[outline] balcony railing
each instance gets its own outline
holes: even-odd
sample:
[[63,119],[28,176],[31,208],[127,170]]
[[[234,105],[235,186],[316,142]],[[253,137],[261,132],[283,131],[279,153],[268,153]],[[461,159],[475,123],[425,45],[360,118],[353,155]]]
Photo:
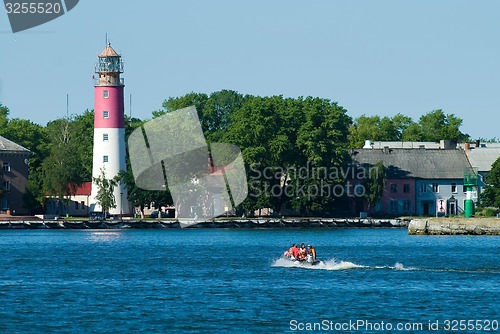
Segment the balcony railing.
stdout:
[[97,86],[124,86],[124,78],[120,78],[118,84],[117,80],[109,80],[106,78],[102,78],[96,77],[98,78],[94,78],[94,85]]

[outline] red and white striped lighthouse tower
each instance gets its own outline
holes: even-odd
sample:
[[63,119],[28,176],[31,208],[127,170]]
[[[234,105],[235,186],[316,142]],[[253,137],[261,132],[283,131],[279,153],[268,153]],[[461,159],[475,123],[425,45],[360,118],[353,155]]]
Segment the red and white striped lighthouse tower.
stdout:
[[[120,75],[123,71],[123,64],[120,55],[108,43],[107,47],[98,57],[98,62],[96,66],[95,89],[94,122],[93,170],[92,177],[98,177],[101,172],[101,168],[105,168],[106,178],[110,179],[126,168],[125,126],[124,121],[124,82]],[[130,214],[127,192],[125,185],[121,184],[115,188],[114,193],[117,206],[110,209],[110,214]],[[101,209],[97,204],[96,198],[98,187],[93,183],[91,195],[91,211],[101,211]]]

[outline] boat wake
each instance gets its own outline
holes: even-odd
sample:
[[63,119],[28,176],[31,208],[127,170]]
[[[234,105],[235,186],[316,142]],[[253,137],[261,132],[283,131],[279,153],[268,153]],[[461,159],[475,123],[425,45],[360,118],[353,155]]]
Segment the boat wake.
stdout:
[[326,270],[330,271],[349,270],[355,269],[376,270],[409,271],[438,272],[451,272],[469,274],[495,274],[500,273],[500,268],[496,267],[490,268],[425,268],[407,267],[398,262],[393,265],[373,266],[368,266],[356,264],[351,262],[333,259],[322,261],[314,265],[302,262],[294,261],[284,258],[278,258],[272,262],[272,267],[295,268],[318,270]]
[[341,261],[334,259],[324,261],[320,261],[318,264],[312,265],[308,263],[294,261],[284,258],[280,258],[273,261],[272,267],[299,268],[317,270],[326,270],[333,271],[340,270],[363,269],[381,269],[403,271],[408,271],[417,270],[416,268],[406,267],[402,263],[397,263],[393,266],[366,266],[357,264],[347,261]]
[[332,259],[324,261],[320,261],[314,265],[297,261],[292,261],[288,259],[283,258],[279,258],[273,262],[272,266],[277,267],[300,268],[318,270],[344,270],[360,268],[365,268],[364,266],[358,265],[354,263],[346,261],[339,261]]

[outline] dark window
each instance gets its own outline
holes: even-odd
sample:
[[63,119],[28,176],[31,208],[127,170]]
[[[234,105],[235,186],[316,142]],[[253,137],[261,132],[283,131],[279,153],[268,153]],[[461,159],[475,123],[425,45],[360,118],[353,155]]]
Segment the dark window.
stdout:
[[433,183],[432,186],[432,191],[436,193],[439,193],[439,187],[438,183]]
[[109,119],[109,112],[107,111],[103,111],[103,118],[107,119],[108,117]]
[[404,193],[409,193],[410,191],[410,184],[404,184]]
[[110,160],[109,159],[107,155],[104,155],[103,158],[103,162],[106,163]]
[[397,184],[392,184],[390,185],[391,189],[391,193],[397,193]]
[[10,170],[10,163],[8,162],[3,162],[3,171],[6,172],[10,172],[11,168]]
[[456,183],[452,183],[451,186],[451,192],[453,193],[457,193],[457,185]]

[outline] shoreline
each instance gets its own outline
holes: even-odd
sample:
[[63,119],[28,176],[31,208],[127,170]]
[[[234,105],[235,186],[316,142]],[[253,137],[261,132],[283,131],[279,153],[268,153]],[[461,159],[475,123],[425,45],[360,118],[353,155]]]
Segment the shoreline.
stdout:
[[408,230],[408,235],[496,235],[496,236],[500,235],[500,218],[467,218],[457,217],[455,218],[428,218],[414,219],[409,223]]
[[216,219],[206,220],[172,219],[142,220],[134,219],[96,221],[78,220],[8,220],[0,221],[0,229],[157,229],[180,228],[404,228],[408,227],[410,219],[372,219],[332,218],[328,219],[314,218],[250,219]]

